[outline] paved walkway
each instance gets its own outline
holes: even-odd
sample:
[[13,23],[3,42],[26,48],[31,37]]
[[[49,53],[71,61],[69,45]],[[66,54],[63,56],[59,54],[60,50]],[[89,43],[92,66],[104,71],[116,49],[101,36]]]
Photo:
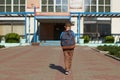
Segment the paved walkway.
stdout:
[[64,69],[63,56],[62,51],[60,47],[51,47],[31,46],[27,46],[25,47],[19,47],[3,49],[0,49],[0,80],[120,80],[120,61],[118,61],[106,56],[103,54],[95,51],[89,47],[85,47],[77,46],[75,50],[74,55],[72,67],[72,71],[70,75],[64,75],[63,73]]

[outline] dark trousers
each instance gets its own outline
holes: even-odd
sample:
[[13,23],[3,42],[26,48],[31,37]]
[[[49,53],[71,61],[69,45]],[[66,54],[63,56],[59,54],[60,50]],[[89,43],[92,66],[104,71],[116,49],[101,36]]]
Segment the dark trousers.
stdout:
[[64,57],[65,69],[65,70],[69,71],[71,67],[73,54],[74,50],[75,49],[63,49]]

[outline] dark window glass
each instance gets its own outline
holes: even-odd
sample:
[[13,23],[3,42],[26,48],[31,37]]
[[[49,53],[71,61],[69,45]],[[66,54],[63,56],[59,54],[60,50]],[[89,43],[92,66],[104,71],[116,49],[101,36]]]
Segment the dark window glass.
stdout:
[[110,6],[105,6],[105,12],[110,12]]
[[96,28],[97,30],[96,25],[97,24],[85,24],[84,27],[84,33],[92,33],[96,32]]
[[54,7],[52,6],[48,6],[48,12],[54,12]]
[[110,5],[111,4],[110,0],[105,0],[105,4],[109,5],[108,4]]
[[96,6],[91,6],[91,12],[96,12]]
[[5,0],[0,0],[0,4],[4,4],[5,2]]
[[14,6],[13,9],[14,12],[18,12],[19,11],[18,6]]
[[85,6],[85,12],[90,12],[90,6]]
[[47,0],[42,0],[42,4],[47,4]]
[[61,6],[56,6],[56,12],[61,12]]
[[42,12],[47,12],[47,6],[42,6]]
[[25,6],[20,6],[20,12],[25,12]]
[[4,6],[0,6],[0,12],[4,12],[5,7]]
[[20,0],[20,4],[25,4],[25,0]]
[[91,4],[96,4],[96,0],[91,0]]
[[19,0],[14,0],[14,4],[18,4],[19,2]]
[[104,6],[99,6],[99,12],[104,12]]
[[7,4],[11,4],[11,0],[7,0],[6,3]]
[[11,12],[11,6],[6,6],[6,12]]
[[48,4],[54,4],[54,0],[48,0]]
[[104,4],[104,0],[99,0],[99,4]]

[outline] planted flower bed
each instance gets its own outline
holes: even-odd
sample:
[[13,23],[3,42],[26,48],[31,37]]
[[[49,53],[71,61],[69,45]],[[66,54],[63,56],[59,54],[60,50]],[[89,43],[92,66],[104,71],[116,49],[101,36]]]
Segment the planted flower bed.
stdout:
[[107,53],[116,57],[120,58],[120,46],[109,46],[105,45],[103,46],[98,46],[97,49],[104,51],[109,51],[109,53]]

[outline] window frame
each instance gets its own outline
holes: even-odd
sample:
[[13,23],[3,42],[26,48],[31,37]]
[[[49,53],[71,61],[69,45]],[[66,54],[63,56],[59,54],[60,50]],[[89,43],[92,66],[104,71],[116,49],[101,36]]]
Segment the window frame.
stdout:
[[[49,0],[46,0],[48,2],[46,4],[42,4],[42,1],[45,1],[43,0],[41,0],[40,6],[41,4],[41,10],[40,8],[41,12],[67,12],[68,12],[69,3],[68,0],[67,1],[67,3],[63,4],[63,1],[65,0],[60,0],[60,3],[57,4],[57,0],[53,0],[53,4],[48,4]],[[53,11],[49,11],[49,6],[53,6]],[[43,11],[43,7],[46,6],[46,11]],[[57,7],[58,7],[58,11],[57,11]],[[60,6],[60,10],[59,8]],[[67,9],[66,10],[66,8],[67,8]]]
[[[111,4],[111,0],[109,2],[110,4],[106,4],[106,0],[103,0],[103,4],[101,4],[98,2],[102,0],[96,0],[96,4],[92,4],[92,0],[90,0],[88,1],[90,2],[86,2],[89,0],[86,0],[85,0],[84,4],[85,2],[84,7],[84,12],[95,12],[93,11],[92,11],[92,7],[95,6],[96,6],[96,12],[111,12]],[[103,10],[100,11],[100,7],[103,6]],[[109,6],[109,10],[108,8]],[[88,9],[89,9],[89,10],[88,11]]]
[[[26,4],[26,0],[24,1],[25,3],[23,4],[20,3],[20,0],[18,0],[18,3],[14,4],[14,1],[17,1],[15,0],[11,0],[10,3],[7,3],[7,0],[4,0],[4,4],[0,4],[0,7],[4,6],[2,7],[4,7],[4,11],[1,12],[24,12],[26,11]],[[14,11],[14,7],[18,7],[18,11]],[[24,10],[22,11],[21,10],[23,6],[24,8]],[[10,9],[8,8],[6,7],[10,7]],[[17,9],[16,8],[16,10],[17,10]]]

